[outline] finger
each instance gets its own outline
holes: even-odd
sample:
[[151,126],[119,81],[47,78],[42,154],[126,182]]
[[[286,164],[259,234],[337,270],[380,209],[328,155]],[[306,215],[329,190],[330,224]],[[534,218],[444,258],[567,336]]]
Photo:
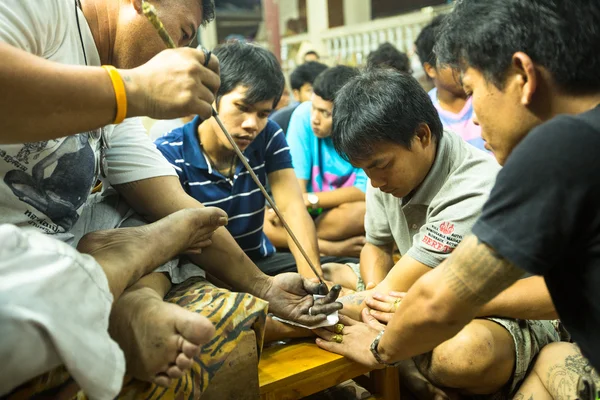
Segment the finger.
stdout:
[[389,296],[390,296],[403,299],[406,295],[406,292],[389,291]]
[[382,323],[388,324],[393,318],[394,314],[392,313],[383,312],[371,309],[369,312],[370,315]]
[[370,308],[379,311],[387,312],[392,313],[395,311],[395,306],[393,302],[390,302],[392,303],[376,300],[368,296],[365,300],[366,305]]
[[321,349],[338,354],[344,355],[344,344],[342,343],[331,342],[323,340],[319,338],[318,337],[315,341],[315,342]]
[[211,119],[212,115],[212,104],[201,100],[197,98],[195,103],[191,109],[189,110],[189,114],[199,115],[203,120]]
[[325,320],[328,315],[340,310],[344,306],[340,302],[331,303],[322,305],[313,305],[311,311],[313,315],[308,315],[308,312],[304,313],[300,318],[309,321],[315,321],[312,323],[316,323]]
[[333,335],[335,335],[335,333],[326,329],[322,328],[318,328],[313,330],[312,330],[316,335],[324,340],[328,341],[332,341]]
[[194,243],[194,248],[199,248],[199,249],[207,247],[211,245],[212,245],[212,240],[208,239]]
[[329,291],[324,298],[318,299],[315,301],[315,305],[332,303],[336,301],[342,289],[343,288],[339,285],[334,285]]
[[346,326],[351,326],[360,323],[360,321],[357,321],[345,315],[339,315],[339,323],[340,323]]
[[370,312],[369,308],[364,308],[361,313],[362,320],[368,325],[376,329],[381,330],[385,328]]
[[324,289],[321,288],[322,285],[318,282],[313,282],[307,278],[303,278],[303,286],[307,293],[312,294],[322,294],[324,295],[328,293],[321,293],[319,292]]
[[366,286],[366,290],[370,290],[376,287],[376,283],[374,282],[368,282]]
[[398,301],[398,297],[397,297],[386,295],[379,293],[373,293],[372,298],[374,299],[382,302],[394,304],[395,303]]
[[215,97],[213,93],[210,88],[206,87],[204,83],[201,79],[194,79],[195,87],[193,88],[194,94],[201,102],[205,102],[211,105],[215,101]]

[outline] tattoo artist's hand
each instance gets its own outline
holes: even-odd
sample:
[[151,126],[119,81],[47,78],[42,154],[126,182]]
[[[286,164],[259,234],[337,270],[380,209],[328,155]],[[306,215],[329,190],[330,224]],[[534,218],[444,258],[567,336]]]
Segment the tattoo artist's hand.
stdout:
[[202,66],[205,60],[203,51],[191,48],[167,49],[161,52],[145,64],[132,70],[119,70],[125,84],[128,102],[128,117],[135,116],[146,116],[158,119],[170,119],[192,115],[199,115],[205,119],[211,118],[212,112],[211,106],[215,99],[215,94],[220,86],[219,69],[219,61],[213,54],[207,67]]
[[[318,283],[312,282],[296,273],[285,273],[275,276],[272,280],[271,285],[264,296],[265,300],[269,301],[269,311],[281,318],[294,321],[306,325],[310,325],[318,323],[326,319],[327,315],[342,308],[342,304],[336,301],[341,288],[338,284],[329,290]],[[313,294],[321,294],[327,296],[321,299],[313,300]],[[310,307],[312,307],[312,315],[307,314]]]
[[366,305],[370,308],[370,315],[379,321],[386,324],[390,322],[399,304],[406,294],[405,292],[400,292],[390,291],[388,295],[384,295],[379,293],[374,293],[366,298],[365,301]]
[[[371,368],[383,368],[384,366],[376,361],[370,350],[370,345],[379,333],[385,326],[380,324],[373,318],[369,319],[367,323],[359,322],[341,314],[339,322],[344,325],[342,332],[342,343],[337,343],[333,341],[333,337],[336,333],[333,331],[333,327],[316,329],[312,331],[320,338],[316,338],[316,344],[321,348],[344,356],[354,361]],[[364,310],[362,311],[363,320],[369,314]]]

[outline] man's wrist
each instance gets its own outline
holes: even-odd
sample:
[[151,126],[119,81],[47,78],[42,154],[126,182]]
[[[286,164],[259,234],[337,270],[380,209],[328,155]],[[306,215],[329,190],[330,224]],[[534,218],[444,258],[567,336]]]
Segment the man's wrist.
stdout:
[[395,366],[395,363],[393,359],[393,355],[388,351],[387,352],[384,343],[384,334],[383,336],[384,331],[381,331],[377,338],[374,341],[371,347],[371,350],[376,360],[381,364],[388,366]]
[[134,74],[131,70],[117,69],[122,78],[127,96],[127,118],[139,116],[146,116],[147,113],[144,112],[144,107],[143,107],[145,100],[139,91],[139,85],[135,81]]
[[267,301],[269,296],[269,292],[273,284],[273,278],[265,274],[260,274],[262,275],[257,276],[255,280],[251,290],[248,292],[252,295]]

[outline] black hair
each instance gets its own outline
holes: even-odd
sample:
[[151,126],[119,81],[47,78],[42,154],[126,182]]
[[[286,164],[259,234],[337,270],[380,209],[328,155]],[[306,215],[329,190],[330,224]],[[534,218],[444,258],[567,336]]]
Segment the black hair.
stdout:
[[390,69],[373,69],[362,73],[348,82],[339,92],[335,100],[333,110],[333,122],[331,138],[336,151],[347,160],[364,160],[373,155],[373,146],[378,143],[389,142],[398,144],[410,149],[418,127],[422,124],[427,124],[434,139],[438,143],[443,134],[443,127],[437,111],[428,94],[413,76]]
[[308,83],[313,84],[317,76],[322,72],[328,68],[328,66],[319,62],[315,61],[311,61],[300,65],[291,73],[290,78],[290,82],[292,90],[299,90],[304,84]]
[[415,50],[423,66],[428,63],[435,68],[437,63],[436,55],[434,51],[434,47],[436,42],[436,37],[446,16],[444,15],[440,15],[436,17],[427,25],[422,29],[415,42]]
[[202,0],[202,20],[201,25],[204,26],[210,22],[215,18],[215,7],[214,0]]
[[217,93],[217,104],[222,96],[230,92],[240,85],[248,88],[244,100],[249,104],[253,104],[270,99],[274,99],[273,108],[278,103],[284,89],[285,81],[280,65],[275,56],[268,50],[258,45],[236,41],[231,41],[215,48],[214,53],[219,59],[221,84]]
[[390,43],[386,42],[381,45],[374,51],[370,53],[367,59],[367,69],[386,67],[393,68],[401,72],[411,73],[410,61],[407,55],[399,50]]
[[314,93],[327,101],[334,101],[336,94],[350,79],[358,75],[359,71],[355,68],[341,65],[324,70],[315,80],[313,86]]
[[315,51],[314,50],[311,50],[307,51],[304,55],[305,58],[308,55],[314,55],[318,58],[320,58],[319,54]]
[[512,63],[512,56],[517,52],[525,52],[537,65],[547,69],[559,88],[570,93],[588,93],[600,90],[600,27],[600,0],[463,0],[458,2],[443,24],[435,49],[440,63],[448,64],[464,70],[468,67],[472,67],[482,72],[487,79],[502,90],[506,75]]

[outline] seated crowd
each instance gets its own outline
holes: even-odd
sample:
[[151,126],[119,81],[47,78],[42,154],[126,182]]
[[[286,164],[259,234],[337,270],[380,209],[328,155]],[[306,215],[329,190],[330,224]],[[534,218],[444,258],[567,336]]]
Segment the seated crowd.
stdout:
[[[25,1],[0,4],[0,78],[2,82],[0,133],[0,297],[0,360],[0,396],[39,397],[56,394],[70,382],[90,398],[199,398],[244,331],[255,330],[258,343],[312,336],[319,347],[373,368],[396,367],[403,387],[418,399],[480,397],[499,399],[596,399],[600,392],[600,346],[594,332],[600,327],[600,304],[594,293],[600,278],[600,208],[597,204],[600,137],[600,80],[597,76],[600,6],[595,0],[461,0],[449,14],[434,18],[415,39],[415,50],[434,88],[428,92],[413,78],[408,56],[386,42],[370,54],[363,68],[324,65],[314,51],[290,75],[292,103],[280,107],[287,81],[275,56],[262,46],[230,41],[210,51],[188,48],[198,26],[214,18],[213,1],[175,1],[156,4],[165,25],[181,48],[165,50],[138,2],[48,0],[43,5]],[[225,127],[306,252],[302,253],[238,156],[219,123]],[[171,121],[153,144],[140,121],[141,115]],[[337,311],[341,320],[334,326],[314,328]],[[100,180],[101,192],[91,192]]]

